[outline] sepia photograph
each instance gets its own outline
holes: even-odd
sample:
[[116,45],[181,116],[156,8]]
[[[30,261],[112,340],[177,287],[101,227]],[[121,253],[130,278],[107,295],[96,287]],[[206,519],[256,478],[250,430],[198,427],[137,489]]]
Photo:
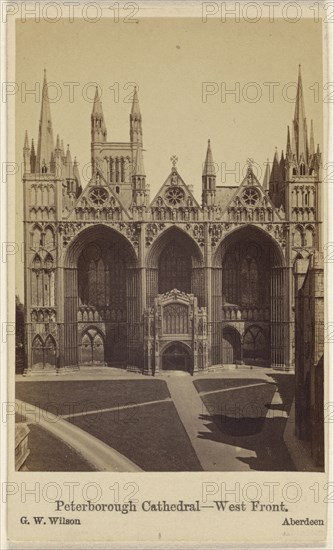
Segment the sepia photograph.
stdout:
[[[296,43],[287,61],[284,51],[271,68],[272,51],[282,39],[280,23],[267,52],[256,58],[261,36],[247,60],[242,56],[255,37],[242,23],[226,52],[227,37],[217,23],[198,45],[202,21],[141,20],[140,41],[135,49],[131,24],[119,33],[126,45],[118,43],[117,31],[107,37],[112,56],[99,62],[93,63],[105,38],[92,32],[87,48],[95,41],[88,59],[79,44],[64,39],[61,63],[55,60],[56,43],[68,36],[67,24],[50,35],[49,27],[41,25],[40,34],[28,44],[29,24],[17,27],[17,75],[27,77],[25,102],[20,95],[16,139],[22,150],[22,202],[18,202],[17,222],[24,248],[16,302],[17,314],[16,399],[58,417],[59,422],[39,426],[19,417],[17,436],[22,438],[17,468],[61,471],[98,469],[100,443],[109,447],[110,469],[157,471],[317,470],[323,468],[323,334],[324,328],[322,238],[322,112],[313,81],[322,82],[321,27],[305,21],[290,37]],[[168,42],[151,49],[158,30]],[[129,79],[125,86],[112,81],[125,73]],[[50,36],[43,52],[39,48],[44,32]],[[269,33],[271,23],[262,23],[262,33]],[[204,66],[193,49],[209,60]],[[162,63],[165,48],[171,59]],[[177,94],[184,94],[183,101],[175,103]],[[306,50],[304,36],[311,27]],[[228,80],[224,83],[217,81],[218,73]],[[230,54],[234,56],[233,67],[229,72]],[[80,83],[83,70],[89,79]],[[239,79],[230,85],[230,74]],[[261,73],[259,83],[250,79]],[[112,23],[103,21],[106,32]],[[161,76],[155,71],[161,63]]]
[[[8,263],[8,311],[15,319],[15,337],[7,328],[9,399],[4,412],[13,429],[7,445],[12,484],[5,491],[11,503],[12,537],[19,522],[21,540],[75,540],[77,531],[63,531],[63,525],[83,525],[78,540],[205,540],[241,542],[238,521],[250,527],[249,541],[324,541],[329,493],[327,428],[333,414],[328,391],[330,372],[326,352],[328,324],[328,264],[332,262],[328,239],[330,172],[328,161],[328,106],[333,100],[328,74],[326,14],[300,6],[300,2],[280,3],[267,13],[262,2],[235,2],[232,16],[225,3],[203,2],[196,6],[130,3],[78,2],[78,6],[40,2],[37,14],[7,6],[6,17],[15,14],[11,35],[13,80],[8,78],[3,89],[13,114],[7,121],[15,156],[14,168],[9,167],[7,215],[9,235],[4,249]],[[42,498],[27,510],[25,480],[42,484]],[[65,480],[78,480],[80,499],[67,492]],[[116,513],[113,535],[107,535],[106,511]],[[57,484],[56,496],[50,500],[43,492],[43,484]],[[210,533],[201,531],[205,516],[215,524]],[[169,526],[181,511],[185,530],[181,538],[181,524]],[[268,525],[260,535],[253,521],[258,518]],[[156,525],[150,512],[165,512]],[[92,499],[84,482],[97,494]],[[23,497],[16,512],[12,505]],[[231,512],[233,519],[223,537]],[[87,521],[95,524],[89,535]]]

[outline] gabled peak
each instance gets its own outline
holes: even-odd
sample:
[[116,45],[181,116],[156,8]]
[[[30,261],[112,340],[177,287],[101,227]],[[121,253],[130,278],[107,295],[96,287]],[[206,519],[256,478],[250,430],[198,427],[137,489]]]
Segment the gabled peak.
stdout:
[[205,161],[204,163],[202,175],[205,176],[216,176],[215,169],[215,168],[212,155],[210,139],[209,138],[207,149]]
[[135,85],[134,91],[132,105],[131,112],[131,116],[134,118],[140,119],[141,117],[140,109],[139,104],[137,89],[137,88]]

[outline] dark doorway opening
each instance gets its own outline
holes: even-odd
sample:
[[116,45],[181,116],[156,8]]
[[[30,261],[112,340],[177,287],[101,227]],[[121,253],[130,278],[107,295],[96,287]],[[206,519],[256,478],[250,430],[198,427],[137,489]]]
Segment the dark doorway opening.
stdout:
[[162,370],[177,370],[192,373],[193,368],[193,364],[190,352],[187,347],[183,344],[179,342],[173,342],[167,346],[163,352],[162,357]]

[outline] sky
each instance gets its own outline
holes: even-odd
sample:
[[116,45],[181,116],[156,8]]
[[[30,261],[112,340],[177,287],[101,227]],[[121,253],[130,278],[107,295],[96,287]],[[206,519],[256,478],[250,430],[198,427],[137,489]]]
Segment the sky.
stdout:
[[[193,185],[196,199],[201,195],[201,173],[209,137],[214,159],[217,164],[217,184],[235,185],[241,182],[243,168],[248,158],[254,158],[261,182],[267,157],[271,162],[277,145],[279,153],[286,147],[287,124],[291,124],[294,111],[294,97],[299,63],[302,67],[305,104],[308,126],[313,117],[316,143],[322,144],[322,41],[321,24],[307,18],[293,24],[285,20],[261,21],[256,23],[210,20],[205,25],[200,19],[147,19],[132,24],[105,18],[93,24],[83,20],[48,22],[18,21],[16,27],[16,81],[19,87],[16,99],[16,156],[21,163],[25,129],[37,146],[41,84],[45,67],[50,88],[51,108],[54,137],[58,132],[81,167],[90,162],[90,119],[95,82],[100,86],[104,115],[108,133],[108,141],[128,141],[131,98],[134,83],[138,86],[144,141],[144,164],[152,198],[168,176],[171,166],[170,155],[177,155],[179,172],[187,184]],[[17,240],[22,239],[22,183],[18,175],[16,194]],[[86,171],[81,178],[84,186],[87,180]],[[234,90],[235,94],[225,94],[224,90]],[[69,82],[74,87],[71,99]],[[22,285],[18,284],[18,291],[22,296]],[[26,93],[35,89],[37,94]]]

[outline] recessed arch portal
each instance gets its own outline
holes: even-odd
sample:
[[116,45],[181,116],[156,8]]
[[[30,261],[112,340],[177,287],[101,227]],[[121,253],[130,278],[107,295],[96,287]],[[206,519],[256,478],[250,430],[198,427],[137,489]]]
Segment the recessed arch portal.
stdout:
[[204,302],[204,268],[202,251],[194,239],[187,233],[178,227],[173,226],[165,231],[155,240],[150,249],[147,258],[147,297],[148,305],[152,306],[156,296],[170,291],[176,289],[186,293],[193,293],[198,299],[200,307]]
[[141,323],[139,317],[138,298],[139,290],[139,276],[136,252],[131,243],[121,234],[112,228],[99,224],[86,229],[79,234],[70,245],[65,258],[65,308],[64,315],[67,329],[64,335],[65,364],[91,364],[124,365],[131,360],[131,352],[136,346],[136,340],[139,336]]
[[[238,327],[239,334],[245,334],[242,349],[242,360],[254,364],[267,362],[271,361],[272,365],[283,366],[288,355],[287,345],[288,341],[286,320],[288,316],[289,300],[289,275],[285,265],[283,251],[275,240],[265,231],[255,226],[247,225],[233,231],[224,238],[218,247],[214,258],[212,307],[214,323],[222,322],[224,327],[226,322],[232,320]],[[223,355],[219,357],[219,342],[213,342],[212,350],[216,355],[211,361],[224,362],[224,355],[234,356],[234,341],[231,334],[224,334],[223,328]],[[214,340],[220,333],[218,328],[214,333]],[[257,329],[253,328],[255,321],[258,325]]]
[[161,364],[162,370],[177,370],[192,373],[193,369],[193,363],[189,347],[182,342],[175,341],[170,343],[165,347],[161,353]]

